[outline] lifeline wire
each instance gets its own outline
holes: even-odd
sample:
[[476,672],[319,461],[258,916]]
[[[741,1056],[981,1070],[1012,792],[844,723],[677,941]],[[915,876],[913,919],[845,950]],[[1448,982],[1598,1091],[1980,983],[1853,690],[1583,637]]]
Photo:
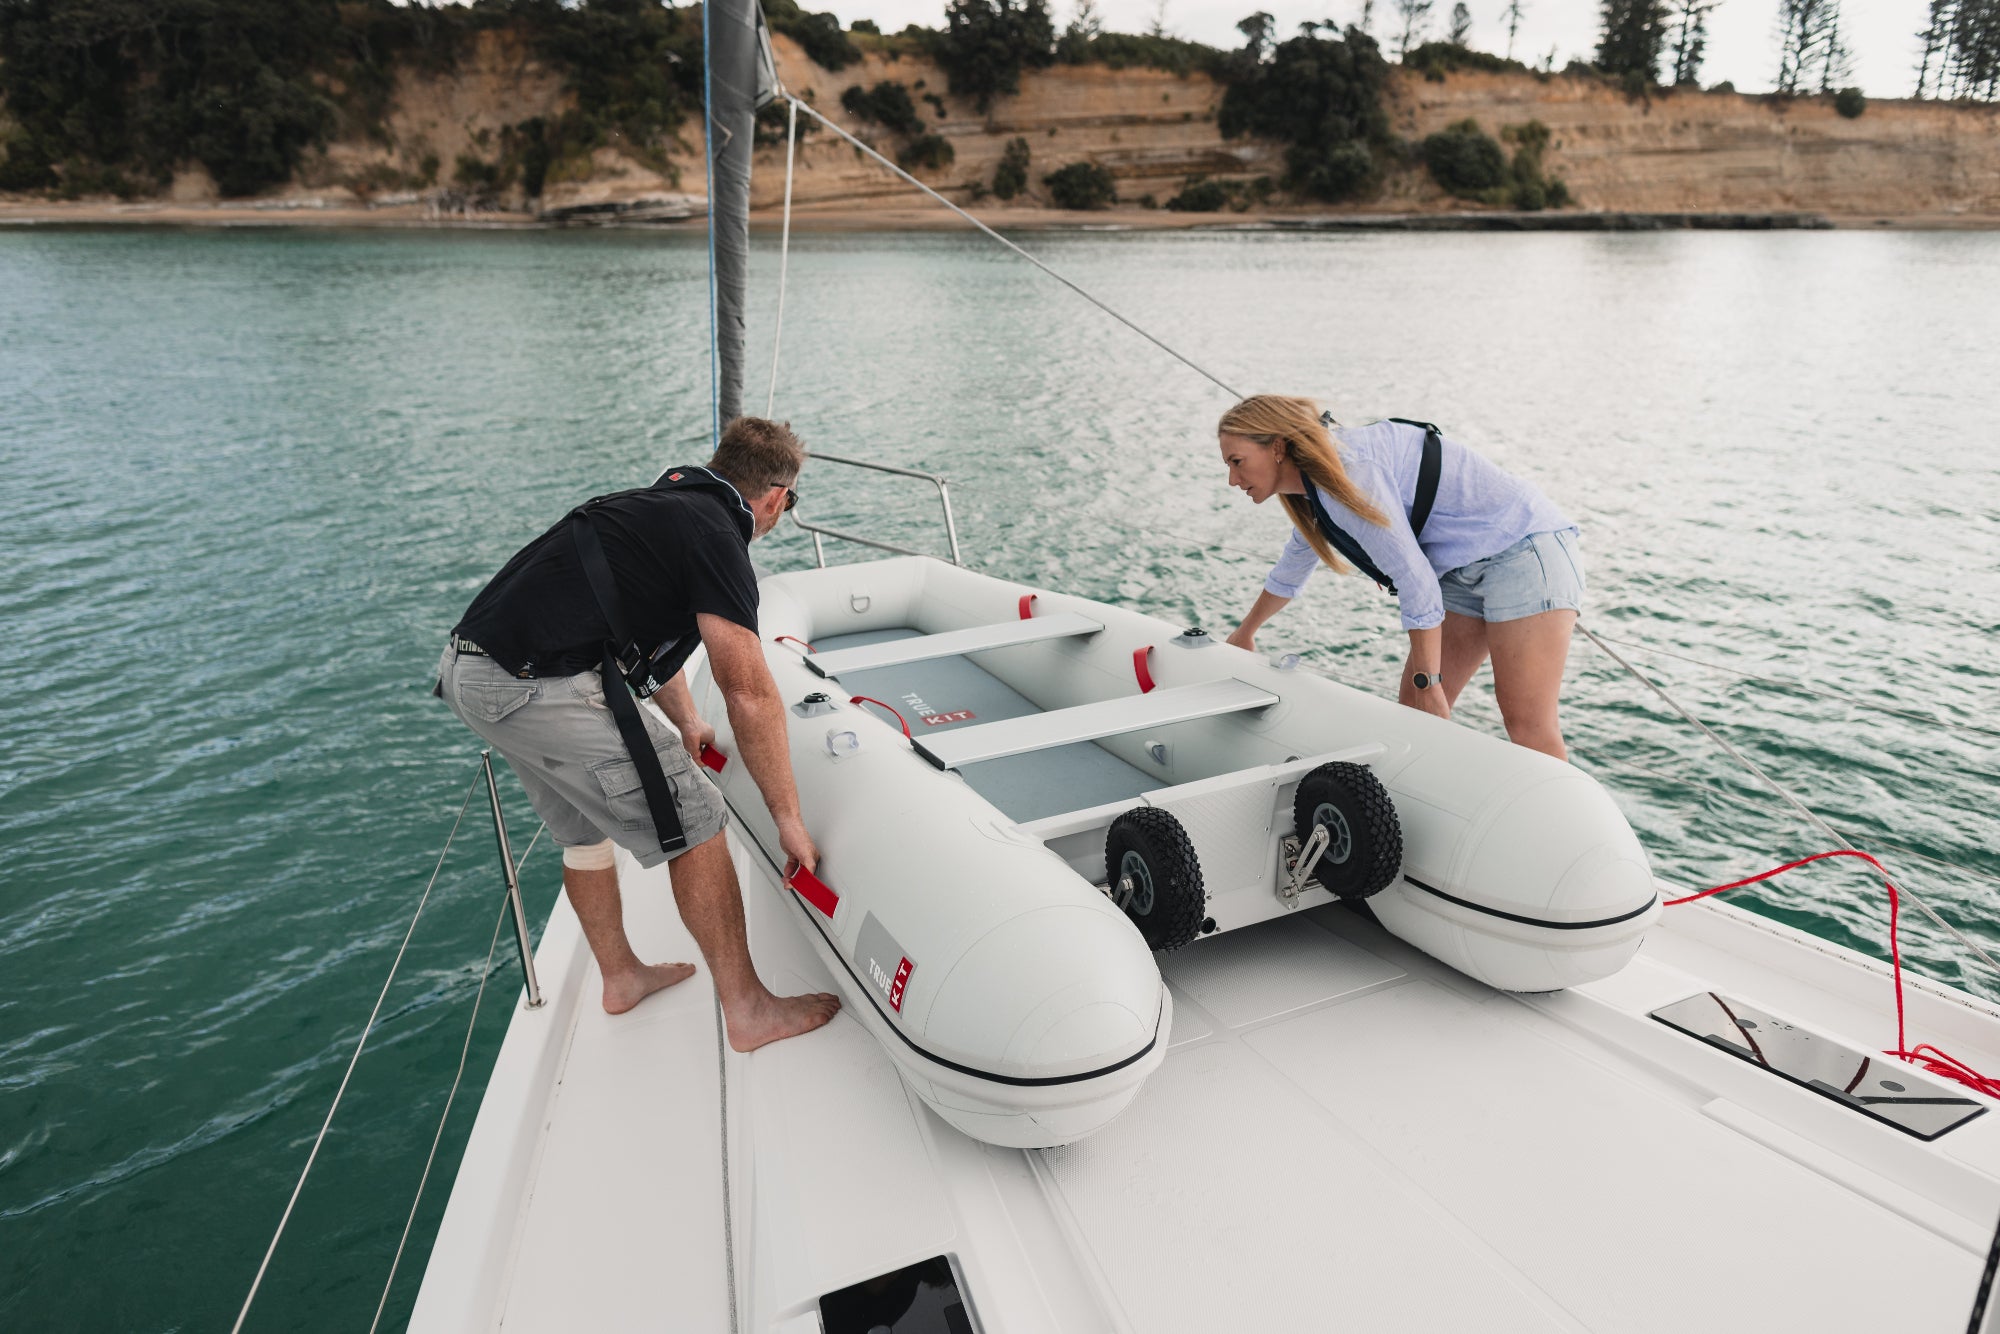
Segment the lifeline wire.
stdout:
[[708,196],[707,211],[708,284],[711,341],[712,448],[719,447],[721,431],[720,411],[719,312],[716,273],[716,231],[714,210],[715,164],[711,63],[708,57],[710,46],[710,13],[708,4],[702,5],[703,52],[703,96],[705,163]]
[[779,360],[787,284],[797,130],[797,102],[791,102],[788,107],[788,124],[786,169],[778,296],[771,365],[770,380],[765,417],[770,418],[773,411],[779,372]]
[[[434,1138],[373,1320],[370,1327],[370,1334],[378,1327],[394,1282],[456,1094],[462,1080],[475,1027],[481,1007],[500,933],[511,905],[507,897],[503,896],[501,912],[496,924],[476,993],[456,1074],[449,1090]],[[517,878],[546,828],[545,821],[539,827],[514,868]]]
[[[1579,621],[1576,628],[1616,662],[1654,692],[1684,719],[1714,742],[1822,832],[1845,848],[1851,849],[1851,843],[1726,740],[1697,718],[1647,675],[1616,652],[1600,637]],[[1928,918],[1996,972],[2000,974],[2000,963],[1958,929],[1937,914],[1913,892],[1903,889],[1904,896]]]
[[402,959],[466,811],[479,784],[476,779],[470,786],[423,893],[373,1009],[367,1021],[306,1162],[230,1333],[239,1334],[322,1144],[384,1002]]
[[1102,311],[1239,400],[1244,395],[1217,376],[1173,348],[1095,296],[924,183],[799,98],[786,93],[787,99],[795,109],[802,110],[863,152],[961,217],[995,240],[1066,286]]

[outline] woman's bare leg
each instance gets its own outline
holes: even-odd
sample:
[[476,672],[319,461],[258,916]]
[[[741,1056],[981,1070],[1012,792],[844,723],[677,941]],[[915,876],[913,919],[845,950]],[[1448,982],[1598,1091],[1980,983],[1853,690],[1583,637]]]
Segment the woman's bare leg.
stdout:
[[1487,623],[1485,629],[1492,660],[1496,698],[1511,741],[1566,760],[1567,754],[1558,719],[1558,704],[1576,612],[1565,608],[1510,621]]
[[1484,663],[1489,652],[1485,621],[1447,610],[1442,627],[1440,672],[1447,703],[1455,708],[1458,695]]

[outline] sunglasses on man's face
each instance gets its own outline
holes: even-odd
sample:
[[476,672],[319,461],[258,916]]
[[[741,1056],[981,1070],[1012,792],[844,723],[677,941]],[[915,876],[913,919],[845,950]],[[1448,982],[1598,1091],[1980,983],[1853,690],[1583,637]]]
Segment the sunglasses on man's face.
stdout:
[[[786,494],[785,512],[789,512],[796,508],[799,498],[797,491],[791,487],[784,487]],[[783,484],[772,484],[777,487]]]

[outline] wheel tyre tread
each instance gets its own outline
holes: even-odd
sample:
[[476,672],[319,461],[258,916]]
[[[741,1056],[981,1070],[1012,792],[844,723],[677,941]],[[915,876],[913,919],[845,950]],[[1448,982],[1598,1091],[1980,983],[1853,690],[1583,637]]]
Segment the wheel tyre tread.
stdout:
[[1145,920],[1131,917],[1153,951],[1173,951],[1199,937],[1206,912],[1206,898],[1198,856],[1184,828],[1170,812],[1154,807],[1138,807],[1118,815],[1107,834],[1106,861],[1108,880],[1115,890],[1123,852],[1136,849],[1143,856],[1153,874],[1155,907]]
[[1364,899],[1387,886],[1401,870],[1404,838],[1393,802],[1380,780],[1365,765],[1334,761],[1310,771],[1299,783],[1294,804],[1294,830],[1303,847],[1313,831],[1313,811],[1328,800],[1342,807],[1354,836],[1356,857],[1348,863],[1336,866],[1322,861],[1312,877],[1342,900]]

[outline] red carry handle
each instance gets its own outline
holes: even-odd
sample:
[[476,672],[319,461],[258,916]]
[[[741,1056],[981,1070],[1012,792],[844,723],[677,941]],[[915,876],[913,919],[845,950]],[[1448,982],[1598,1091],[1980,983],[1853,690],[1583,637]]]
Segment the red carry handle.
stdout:
[[804,866],[799,866],[786,880],[787,885],[824,916],[832,919],[838,906],[839,896],[834,890]]
[[779,635],[774,638],[774,643],[782,643],[789,642],[800,645],[808,653],[814,653],[817,651],[812,644],[798,637],[790,635]]
[[701,748],[699,758],[701,763],[715,773],[721,773],[728,762],[728,757],[717,749],[708,744],[704,743]]
[[1133,658],[1134,673],[1142,693],[1149,693],[1156,687],[1148,667],[1148,657],[1152,648],[1148,646],[1134,651]]
[[902,714],[892,706],[878,699],[865,696],[857,695],[850,698],[850,704],[873,704],[886,710],[896,717],[903,734],[908,739],[913,739],[907,723]]
[[1032,604],[1036,601],[1037,595],[1030,593],[1021,596],[1018,603],[1019,619],[1032,619]]

